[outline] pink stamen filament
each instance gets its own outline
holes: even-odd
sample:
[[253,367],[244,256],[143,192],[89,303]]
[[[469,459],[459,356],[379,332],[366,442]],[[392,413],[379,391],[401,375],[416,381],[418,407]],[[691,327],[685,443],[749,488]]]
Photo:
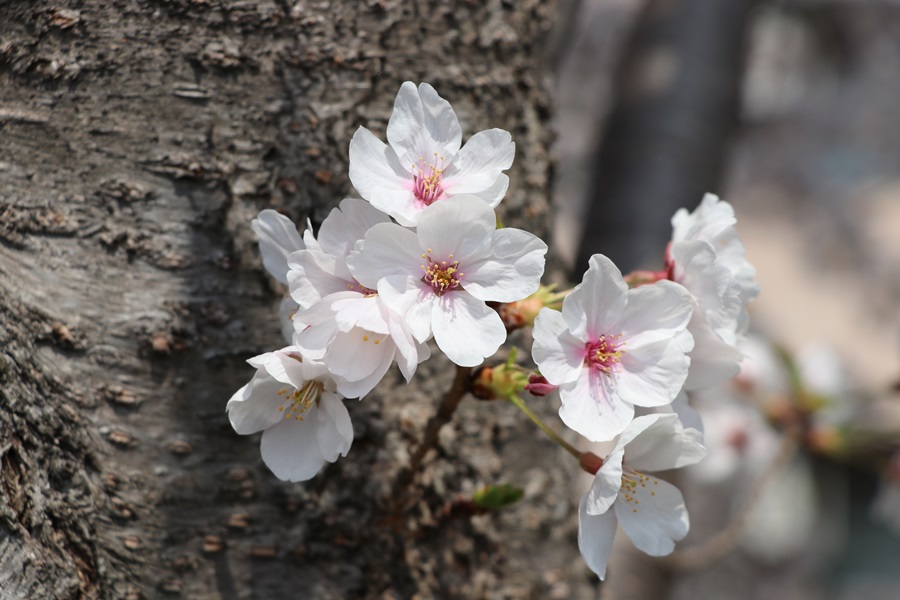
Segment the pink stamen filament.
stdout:
[[624,351],[619,348],[625,344],[617,342],[622,336],[622,333],[610,336],[602,335],[596,340],[585,344],[585,361],[591,368],[606,374],[610,374],[619,369],[620,359]]
[[[434,152],[434,162],[430,164],[426,164],[424,158],[420,159],[420,166],[414,164],[412,169],[413,175],[413,192],[418,202],[427,207],[442,197],[444,192],[442,183],[443,165],[443,157]],[[440,161],[440,167],[438,167],[438,161]]]

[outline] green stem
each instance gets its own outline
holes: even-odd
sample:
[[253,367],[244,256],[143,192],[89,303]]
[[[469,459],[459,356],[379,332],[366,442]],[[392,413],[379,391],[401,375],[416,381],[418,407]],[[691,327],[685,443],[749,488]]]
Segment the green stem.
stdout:
[[508,399],[524,413],[533,422],[555,442],[574,457],[580,460],[583,453],[578,450],[563,439],[540,419],[534,412],[529,409],[523,400],[517,396],[511,395]]

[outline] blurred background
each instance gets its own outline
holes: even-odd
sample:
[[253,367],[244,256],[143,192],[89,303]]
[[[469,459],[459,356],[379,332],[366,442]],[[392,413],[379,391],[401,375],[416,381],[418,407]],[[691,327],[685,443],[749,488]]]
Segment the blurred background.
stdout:
[[[671,229],[668,220],[681,205],[693,210],[704,192],[715,193],[735,206],[740,234],[763,292],[751,306],[753,335],[744,351],[749,356],[738,383],[693,399],[706,425],[711,457],[683,477],[693,529],[686,545],[709,539],[739,515],[747,520],[745,532],[731,537],[731,553],[714,552],[689,568],[654,572],[641,557],[621,552],[602,593],[604,598],[900,598],[900,469],[900,394],[900,124],[900,3],[887,1],[789,0],[771,2],[680,0],[585,0],[573,6],[571,34],[559,61],[557,87],[554,243],[576,282],[593,252],[609,254],[623,269],[659,269]],[[781,447],[786,423],[802,422],[798,449]],[[764,472],[768,482],[749,514],[742,513],[755,482]]]

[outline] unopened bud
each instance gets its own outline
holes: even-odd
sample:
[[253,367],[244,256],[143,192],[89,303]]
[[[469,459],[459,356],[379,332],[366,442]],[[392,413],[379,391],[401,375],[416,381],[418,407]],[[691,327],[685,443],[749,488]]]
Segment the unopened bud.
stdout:
[[514,363],[505,363],[492,367],[485,367],[476,372],[472,385],[472,392],[475,397],[484,400],[506,399],[520,394],[527,384],[528,379],[524,371]]
[[548,381],[541,375],[536,373],[529,374],[528,383],[525,387],[525,390],[535,396],[542,397],[551,393],[557,389],[557,386],[555,386]]
[[508,332],[527,326],[533,326],[534,320],[541,308],[547,307],[559,311],[563,299],[568,295],[569,291],[561,292],[554,292],[556,285],[552,284],[548,286],[541,285],[537,292],[522,300],[500,305],[498,309],[499,314]]

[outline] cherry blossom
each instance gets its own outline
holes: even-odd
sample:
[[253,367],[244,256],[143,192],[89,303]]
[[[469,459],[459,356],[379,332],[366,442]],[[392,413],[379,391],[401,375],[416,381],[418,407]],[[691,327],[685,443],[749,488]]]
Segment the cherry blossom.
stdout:
[[383,223],[373,226],[348,260],[350,271],[363,286],[376,288],[381,299],[402,318],[418,342],[425,342],[433,336],[439,348],[455,363],[462,366],[476,366],[495,353],[506,337],[506,330],[499,316],[486,302],[510,302],[527,297],[539,288],[547,245],[534,235],[518,229],[496,229],[496,218],[492,209],[478,197],[461,195],[432,205],[422,212],[415,232],[394,224]]
[[687,329],[693,310],[690,296],[679,285],[663,281],[629,290],[620,272],[609,258],[599,254],[593,256],[583,280],[563,301],[561,313],[544,307],[535,319],[533,357],[543,376],[552,384],[558,386],[562,403],[559,415],[565,424],[592,441],[607,441],[624,431],[633,418],[635,406],[654,407],[670,404],[680,391],[687,376],[690,360],[685,354],[692,349],[693,339]]
[[493,209],[508,191],[509,179],[503,172],[512,165],[516,148],[508,132],[496,128],[475,133],[461,148],[462,132],[455,111],[428,83],[422,83],[417,87],[411,82],[405,82],[399,90],[387,128],[388,145],[384,143],[367,129],[360,127],[351,139],[349,178],[361,196],[405,226],[415,226],[422,211],[436,202],[462,194],[475,195]]
[[406,380],[410,380],[418,364],[429,357],[430,353],[426,345],[416,342],[402,320],[383,303],[375,291],[360,284],[347,269],[346,260],[348,253],[374,224],[390,222],[388,217],[363,200],[345,199],[322,223],[315,247],[292,254],[288,259],[290,289],[300,308],[294,319],[296,345],[306,357],[322,361],[334,378],[339,392],[346,397],[363,397],[377,385],[393,362],[397,361]]
[[736,344],[747,328],[749,317],[745,307],[758,294],[759,289],[754,279],[755,271],[745,257],[744,248],[734,228],[736,221],[732,206],[708,193],[693,214],[681,209],[672,217],[673,237],[668,252],[670,278],[685,287],[693,296],[696,309],[689,327],[695,341],[694,349],[691,353],[691,369],[685,385],[687,390],[708,389],[737,375],[742,356]]
[[364,294],[355,290],[330,294],[301,314],[295,322],[297,328],[295,343],[305,356],[323,362],[336,382],[338,392],[347,397],[364,397],[380,382],[392,363],[396,361],[406,381],[410,381],[420,363],[431,356],[427,345],[416,341],[400,317],[388,308],[377,294]]
[[302,309],[307,309],[327,295],[337,292],[354,291],[365,295],[374,293],[375,289],[369,289],[359,284],[347,268],[346,260],[348,255],[358,241],[362,239],[370,228],[379,223],[390,223],[390,218],[364,200],[347,198],[341,201],[340,206],[332,210],[321,225],[317,239],[308,229],[307,239],[315,246],[307,245],[307,249],[292,253],[287,260],[288,271],[286,278],[293,298]]
[[617,439],[614,447],[596,472],[591,488],[580,500],[578,542],[580,551],[589,568],[603,580],[617,525],[621,526],[636,548],[652,556],[663,556],[672,552],[675,542],[685,538],[689,529],[689,519],[681,492],[674,486],[647,473],[683,467],[700,461],[706,453],[700,432],[693,429],[684,429],[674,414],[654,414],[636,418]]
[[245,435],[263,431],[260,447],[263,461],[279,479],[290,481],[304,481],[313,478],[326,462],[335,462],[339,456],[346,456],[353,439],[353,431],[348,412],[323,365],[302,359],[293,346],[257,356],[247,361],[258,370],[249,383],[236,392],[229,401],[226,408],[232,426],[238,434]]

